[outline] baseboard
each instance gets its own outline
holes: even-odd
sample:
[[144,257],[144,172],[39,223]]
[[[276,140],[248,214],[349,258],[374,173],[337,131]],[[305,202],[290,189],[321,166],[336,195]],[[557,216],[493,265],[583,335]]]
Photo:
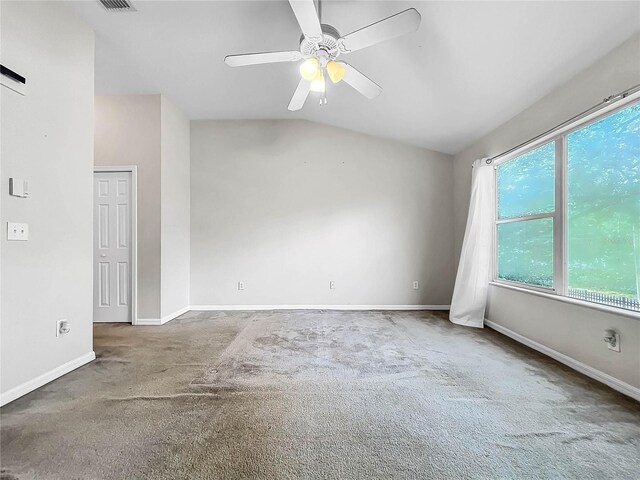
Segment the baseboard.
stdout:
[[393,311],[449,310],[450,305],[193,305],[183,308],[167,316],[160,319],[156,318],[138,318],[136,322],[136,326],[160,326],[189,311],[261,311],[284,310],[333,310],[356,311],[374,311],[378,310]]
[[190,306],[186,306],[182,308],[160,319],[160,323],[161,325],[166,323],[170,321],[191,310]]
[[612,376],[587,365],[577,360],[521,335],[507,328],[485,319],[485,325],[496,331],[509,337],[560,362],[567,366],[620,392],[636,400],[640,401],[640,389],[618,379]]
[[193,308],[186,306],[181,309],[166,316],[161,318],[138,318],[136,322],[136,326],[158,326],[163,325],[168,322],[187,312]]
[[406,311],[437,310],[449,310],[450,305],[192,305],[188,310],[197,311],[252,311],[275,310],[345,310],[358,311],[383,310],[387,311],[391,310]]
[[136,321],[135,325],[138,326],[158,326],[162,324],[161,319],[157,318],[138,318]]
[[57,367],[4,393],[0,394],[0,406],[3,406],[32,391],[92,361],[96,358],[95,353],[92,351],[88,353]]

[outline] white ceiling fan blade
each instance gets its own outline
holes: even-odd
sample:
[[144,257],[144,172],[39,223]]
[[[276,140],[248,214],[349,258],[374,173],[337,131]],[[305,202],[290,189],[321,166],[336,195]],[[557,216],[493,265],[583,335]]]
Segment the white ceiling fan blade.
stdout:
[[346,53],[362,49],[376,44],[417,30],[420,24],[421,16],[417,10],[411,8],[367,26],[348,34],[339,40],[339,44],[342,51]]
[[288,110],[293,111],[300,110],[303,106],[309,94],[310,90],[311,83],[305,79],[301,79],[298,85],[288,106]]
[[301,53],[297,51],[283,51],[281,52],[270,52],[246,54],[230,55],[226,56],[224,60],[226,64],[233,67],[261,64],[284,62],[293,62],[303,58]]
[[345,69],[345,73],[342,80],[367,98],[372,99],[378,96],[382,91],[382,87],[381,87],[352,66],[344,62],[339,62]]
[[322,32],[318,16],[315,5],[314,0],[290,0],[291,7],[305,37],[312,38],[322,38]]

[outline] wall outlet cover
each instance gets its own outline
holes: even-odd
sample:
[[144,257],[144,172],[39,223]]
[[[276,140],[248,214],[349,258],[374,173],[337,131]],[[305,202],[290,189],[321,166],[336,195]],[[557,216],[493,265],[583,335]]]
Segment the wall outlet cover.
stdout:
[[68,320],[66,319],[61,319],[56,321],[56,337],[60,337],[59,336],[68,334],[70,331],[70,324]]
[[607,343],[607,345],[608,349],[616,352],[620,352],[620,334],[617,332],[613,332],[614,342],[610,343]]

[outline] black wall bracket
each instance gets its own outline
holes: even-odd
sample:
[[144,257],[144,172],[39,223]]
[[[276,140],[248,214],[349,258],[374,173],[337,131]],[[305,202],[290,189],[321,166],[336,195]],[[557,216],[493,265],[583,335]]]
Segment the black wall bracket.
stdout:
[[0,64],[0,84],[24,96],[26,92],[26,78],[13,70],[5,66]]

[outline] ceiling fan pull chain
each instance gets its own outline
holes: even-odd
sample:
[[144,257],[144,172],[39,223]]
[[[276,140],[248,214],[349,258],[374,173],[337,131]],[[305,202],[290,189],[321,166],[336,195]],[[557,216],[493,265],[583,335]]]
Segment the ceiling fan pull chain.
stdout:
[[323,91],[320,96],[319,101],[319,105],[322,106],[327,104],[327,100],[326,91]]

